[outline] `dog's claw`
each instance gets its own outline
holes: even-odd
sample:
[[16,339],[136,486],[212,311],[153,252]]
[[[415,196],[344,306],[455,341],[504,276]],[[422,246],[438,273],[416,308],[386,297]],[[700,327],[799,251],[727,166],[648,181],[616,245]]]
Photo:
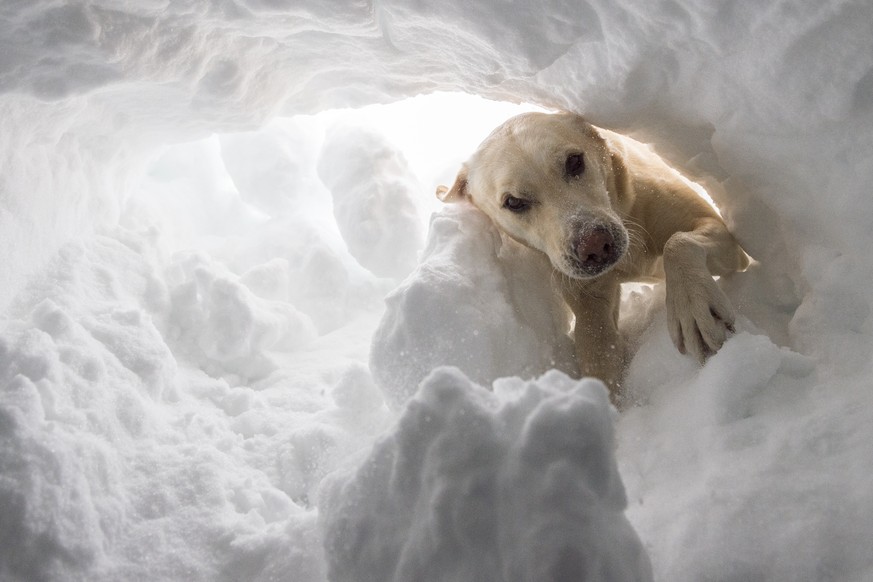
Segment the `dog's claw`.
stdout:
[[735,333],[733,311],[727,299],[714,281],[707,276],[684,278],[667,287],[667,304],[668,326],[672,340],[680,353],[691,355],[702,364],[719,350],[726,340],[729,334]]

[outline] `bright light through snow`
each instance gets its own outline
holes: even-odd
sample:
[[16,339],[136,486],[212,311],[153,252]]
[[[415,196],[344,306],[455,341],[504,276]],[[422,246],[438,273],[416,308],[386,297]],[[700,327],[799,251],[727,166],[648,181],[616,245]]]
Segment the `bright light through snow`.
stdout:
[[325,129],[336,123],[346,123],[368,127],[382,134],[406,159],[411,170],[420,181],[423,189],[422,196],[428,210],[436,210],[441,206],[433,194],[438,184],[451,184],[462,163],[495,127],[511,116],[528,111],[546,111],[546,109],[529,104],[516,104],[489,100],[463,93],[435,93],[415,97],[384,105],[372,105],[355,109],[329,110],[310,117],[314,123]]

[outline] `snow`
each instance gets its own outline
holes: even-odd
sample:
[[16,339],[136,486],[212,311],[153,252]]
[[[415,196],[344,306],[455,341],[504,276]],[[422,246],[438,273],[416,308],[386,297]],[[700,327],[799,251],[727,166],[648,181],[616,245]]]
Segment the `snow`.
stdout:
[[377,442],[369,454],[353,471],[329,476],[319,503],[324,526],[329,578],[333,580],[651,580],[651,569],[644,548],[623,514],[627,502],[614,457],[613,427],[606,387],[594,379],[575,381],[556,370],[528,383],[516,377],[495,382],[493,392],[471,382],[459,369],[440,367],[427,377],[398,418],[395,430]]
[[423,251],[418,268],[386,297],[386,311],[373,337],[370,355],[370,367],[389,404],[398,410],[414,394],[418,385],[433,369],[442,365],[456,366],[476,382],[487,385],[504,376],[533,377],[555,368],[574,374],[573,347],[568,334],[568,313],[553,287],[541,283],[551,278],[549,263],[510,240],[504,241],[486,216],[470,206],[459,205],[432,216],[427,247]]
[[[5,2],[0,11],[0,460],[0,578],[7,580],[246,580],[407,579],[543,579],[542,567],[558,580],[583,566],[609,580],[644,578],[647,559],[655,580],[866,580],[873,577],[873,477],[871,258],[873,211],[873,7],[864,2],[652,2],[436,3],[118,2]],[[461,91],[499,100],[571,109],[647,143],[708,191],[755,262],[750,271],[718,281],[739,311],[738,332],[703,368],[677,353],[668,340],[659,286],[627,294],[623,322],[637,351],[627,381],[637,405],[615,416],[597,383],[569,381],[562,322],[536,260],[499,238],[475,210],[437,206],[433,188],[447,183],[481,138],[518,107],[445,96],[312,117],[321,110],[384,103],[435,91]],[[347,537],[376,527],[384,536],[361,536],[362,555],[346,552]],[[423,434],[425,411],[440,430]],[[495,489],[477,496],[464,488],[482,484]]]
[[423,243],[417,199],[422,189],[401,154],[379,134],[365,128],[335,125],[328,133],[318,159],[318,172],[322,181],[331,191],[334,215],[339,229],[349,251],[359,264],[377,276],[402,278],[415,267],[418,251]]

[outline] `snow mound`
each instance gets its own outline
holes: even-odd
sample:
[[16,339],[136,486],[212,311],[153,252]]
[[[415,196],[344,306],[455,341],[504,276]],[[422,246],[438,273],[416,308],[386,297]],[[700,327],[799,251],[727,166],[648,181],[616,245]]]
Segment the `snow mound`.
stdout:
[[451,205],[432,217],[428,237],[419,267],[386,298],[386,310],[372,341],[370,363],[375,378],[391,406],[400,407],[412,394],[421,380],[434,368],[444,365],[457,366],[475,382],[486,385],[503,376],[533,377],[553,368],[573,372],[572,344],[567,333],[569,322],[565,307],[550,284],[551,270],[546,260],[500,235],[486,216],[470,205]]
[[[34,278],[9,311],[0,338],[0,470],[0,579],[5,581],[224,580],[267,580],[293,572],[307,581],[324,580],[322,550],[309,500],[325,475],[384,429],[387,412],[363,360],[366,348],[347,364],[336,354],[335,339],[327,336],[320,348],[311,323],[288,303],[258,298],[225,267],[198,254],[181,254],[164,265],[151,239],[121,229],[65,246],[44,273]],[[328,353],[290,367],[282,358],[304,349],[311,355],[320,349]]]
[[317,337],[316,328],[311,319],[286,301],[278,301],[262,298],[253,293],[240,279],[221,266],[198,254],[180,257],[172,267],[170,281],[171,309],[168,336],[176,342],[176,350],[188,355],[201,368],[219,376],[229,372],[241,378],[258,379],[265,377],[277,367],[268,354],[272,350],[293,351]]
[[403,156],[381,134],[369,129],[337,123],[328,132],[319,157],[318,166],[319,175],[332,193],[334,213],[339,229],[351,254],[366,268],[378,276],[402,278],[414,268],[423,239],[419,215],[421,188]]
[[630,410],[619,422],[619,462],[630,500],[628,516],[650,548],[656,578],[686,580],[708,579],[717,571],[726,580],[866,580],[873,564],[868,553],[854,542],[873,537],[873,488],[855,459],[873,456],[873,418],[866,386],[851,380],[837,389],[822,386],[813,360],[772,343],[767,337],[746,331],[738,333],[699,371],[678,361],[667,336],[662,314],[646,333],[630,372],[631,382],[649,397],[647,406]]
[[[166,305],[166,292],[151,265],[140,259],[136,241],[101,237],[88,244],[68,244],[54,261],[49,274],[34,281],[13,308],[18,316],[0,335],[0,466],[0,536],[5,550],[0,554],[0,578],[30,580],[79,579],[75,576],[104,559],[108,547],[123,528],[128,509],[127,494],[130,486],[118,450],[129,450],[136,441],[153,433],[159,421],[153,410],[156,402],[177,400],[177,363],[153,320],[154,311]],[[94,307],[84,314],[80,304],[85,297]]]
[[471,580],[502,582],[578,580],[639,582],[651,579],[651,570],[642,545],[623,514],[627,502],[614,457],[613,414],[604,385],[596,380],[575,381],[555,370],[533,381],[506,379],[495,383],[493,393],[475,384],[456,368],[440,368],[430,375],[402,412],[394,430],[376,443],[369,455],[353,468],[327,478],[320,496],[320,519],[324,532],[330,578],[333,582]]

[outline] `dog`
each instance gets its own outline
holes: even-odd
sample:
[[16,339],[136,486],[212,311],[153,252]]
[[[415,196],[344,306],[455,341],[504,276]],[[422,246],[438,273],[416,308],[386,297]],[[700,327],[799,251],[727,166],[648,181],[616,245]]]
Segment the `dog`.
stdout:
[[438,186],[437,197],[444,202],[468,201],[492,219],[501,234],[546,255],[560,283],[561,294],[575,317],[574,339],[577,362],[582,375],[598,377],[607,385],[614,403],[619,402],[622,377],[628,358],[626,344],[618,330],[620,283],[658,278],[666,280],[666,312],[671,339],[681,353],[693,355],[700,363],[717,351],[734,330],[735,314],[733,306],[712,277],[746,269],[750,260],[716,211],[693,190],[672,168],[642,144],[590,124],[580,114],[566,113],[527,113],[515,116],[496,128],[462,167],[452,187]]

